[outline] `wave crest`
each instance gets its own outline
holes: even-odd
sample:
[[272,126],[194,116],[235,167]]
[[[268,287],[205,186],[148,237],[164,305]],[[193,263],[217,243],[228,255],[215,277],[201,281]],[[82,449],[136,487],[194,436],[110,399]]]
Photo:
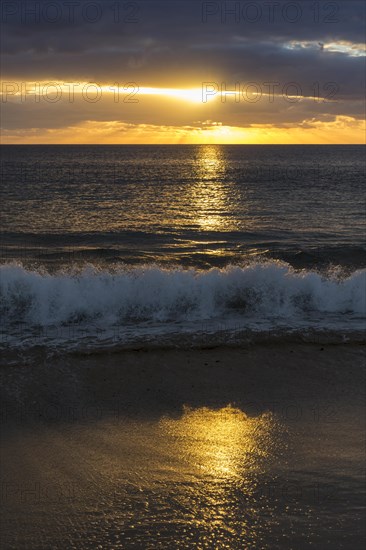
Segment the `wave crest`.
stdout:
[[89,266],[79,271],[65,271],[52,274],[45,272],[25,269],[22,265],[7,264],[0,267],[0,308],[3,319],[9,323],[23,322],[34,325],[47,326],[94,320],[99,320],[106,324],[149,321],[158,322],[207,320],[234,313],[246,318],[259,318],[286,317],[313,312],[339,314],[365,314],[366,270],[359,270],[342,278],[337,270],[324,275],[311,271],[296,271],[287,264],[279,262],[268,262],[203,271],[191,269],[164,269],[157,266],[142,267],[131,269],[123,268],[113,271],[105,271]]

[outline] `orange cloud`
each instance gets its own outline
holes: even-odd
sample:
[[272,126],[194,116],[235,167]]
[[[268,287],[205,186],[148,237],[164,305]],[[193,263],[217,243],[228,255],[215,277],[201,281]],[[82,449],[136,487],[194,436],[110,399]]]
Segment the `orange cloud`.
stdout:
[[339,144],[365,144],[365,123],[352,117],[338,116],[331,122],[325,122],[317,120],[306,120],[300,125],[285,127],[278,127],[271,125],[253,125],[246,127],[224,126],[216,122],[209,126],[208,121],[196,126],[160,126],[144,124],[131,124],[114,121],[103,122],[90,120],[75,126],[70,126],[59,129],[50,129],[36,128],[23,130],[3,130],[2,143],[7,144],[202,144]]

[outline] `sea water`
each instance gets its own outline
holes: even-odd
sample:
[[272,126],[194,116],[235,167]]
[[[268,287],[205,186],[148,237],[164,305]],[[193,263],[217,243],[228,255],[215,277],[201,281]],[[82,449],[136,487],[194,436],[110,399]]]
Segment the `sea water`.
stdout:
[[170,343],[201,344],[221,333],[225,344],[265,335],[285,337],[295,333],[303,338],[315,334],[343,340],[358,339],[365,324],[365,204],[363,192],[365,172],[364,146],[59,146],[2,146],[1,151],[1,229],[0,304],[2,323],[2,348],[31,348],[39,345],[62,349],[86,347]]

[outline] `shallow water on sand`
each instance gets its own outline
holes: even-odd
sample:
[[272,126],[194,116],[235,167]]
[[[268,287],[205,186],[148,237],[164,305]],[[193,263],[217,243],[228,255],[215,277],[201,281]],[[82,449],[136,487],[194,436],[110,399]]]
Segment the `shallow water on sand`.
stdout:
[[33,369],[9,367],[3,371],[4,387],[2,470],[2,539],[5,548],[136,548],[295,550],[359,550],[364,547],[363,512],[365,494],[364,475],[364,383],[362,346],[297,346],[239,350],[211,350],[191,352],[156,352],[92,356],[50,363]]
[[[6,444],[5,453],[14,458],[3,487],[6,509],[3,520],[4,548],[25,548],[28,543],[34,548],[99,548],[142,548],[299,549],[306,548],[355,550],[362,548],[363,485],[362,454],[359,449],[362,431],[355,427],[350,434],[348,423],[317,428],[301,423],[290,428],[271,413],[249,418],[239,409],[228,407],[222,409],[200,408],[187,410],[179,417],[164,417],[157,421],[122,419],[117,423],[100,422],[93,425],[31,432],[19,441],[16,436]],[[20,475],[17,453],[23,453],[20,462],[27,467]],[[18,526],[11,526],[16,517]]]

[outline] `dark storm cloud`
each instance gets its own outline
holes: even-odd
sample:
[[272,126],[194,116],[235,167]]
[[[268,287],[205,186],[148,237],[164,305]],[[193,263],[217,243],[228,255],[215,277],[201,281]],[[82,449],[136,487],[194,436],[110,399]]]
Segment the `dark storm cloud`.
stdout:
[[[325,43],[335,41],[364,42],[364,4],[360,1],[318,2],[271,2],[266,1],[254,2],[202,2],[197,0],[163,1],[146,0],[137,2],[76,0],[32,1],[2,3],[2,51],[5,56],[3,69],[6,76],[22,77],[26,74],[41,77],[69,78],[77,73],[79,77],[106,79],[119,75],[121,69],[129,69],[130,73],[144,78],[146,70],[150,73],[156,72],[159,78],[164,72],[162,63],[167,62],[169,70],[195,71],[209,67],[210,71],[220,73],[227,64],[231,70],[252,68],[259,59],[265,77],[273,61],[291,69],[312,64],[322,66],[322,60],[316,51],[306,57],[297,52],[289,52],[282,46],[291,41],[313,41]],[[236,8],[240,18],[235,22],[234,15],[224,13]],[[336,62],[342,63],[342,56],[337,56]],[[320,4],[318,15],[313,7]]]
[[[364,92],[364,57],[351,56],[348,51],[331,53],[321,46],[336,42],[360,43],[364,41],[364,3],[360,1],[315,2],[309,1],[282,2],[256,1],[203,2],[196,0],[137,1],[133,2],[72,0],[2,2],[2,64],[3,80],[24,80],[88,81],[125,84],[132,81],[141,86],[200,87],[202,82],[209,81],[232,88],[234,84],[278,82],[280,91],[287,82],[296,82],[304,96],[311,95],[316,81],[321,88],[329,82],[337,83],[337,104],[319,107],[306,103],[296,107],[286,104],[276,107],[267,104],[219,106],[217,116],[233,124],[233,118],[252,118],[262,112],[269,122],[279,121],[282,115],[287,120],[303,119],[307,111],[314,113],[318,111],[362,116],[360,105]],[[110,105],[101,115],[95,105],[83,106],[83,115],[72,107],[50,105],[56,122],[67,114],[70,123],[93,114],[93,118],[112,116],[113,121],[120,118]],[[134,121],[149,122],[156,117],[141,103],[134,113]],[[38,113],[40,126],[48,117],[37,108],[32,110],[26,106],[20,107],[30,118],[34,118],[31,112]],[[121,116],[124,121],[130,117],[131,110]],[[176,122],[180,123],[181,116],[176,115]],[[159,122],[164,123],[159,112]]]

